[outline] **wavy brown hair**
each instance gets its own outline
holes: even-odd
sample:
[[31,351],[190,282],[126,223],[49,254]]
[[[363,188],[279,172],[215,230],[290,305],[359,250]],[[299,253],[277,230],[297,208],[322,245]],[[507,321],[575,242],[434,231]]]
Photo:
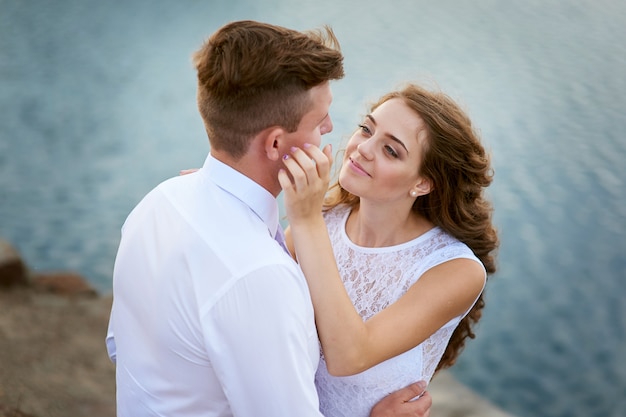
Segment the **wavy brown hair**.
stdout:
[[343,60],[338,41],[330,28],[301,32],[256,21],[238,21],[227,24],[214,33],[193,56],[198,78],[197,102],[212,148],[226,151],[235,158],[241,157],[247,150],[251,137],[270,126],[281,126],[289,132],[295,131],[304,114],[311,109],[310,89],[327,81],[339,79],[344,75]]
[[[452,99],[442,92],[434,92],[410,83],[402,89],[384,95],[372,107],[372,111],[386,101],[396,98],[401,99],[422,118],[426,125],[427,137],[419,174],[433,181],[431,193],[417,198],[412,209],[468,246],[484,265],[488,275],[496,272],[495,253],[498,246],[498,238],[496,230],[492,223],[492,204],[485,198],[484,191],[491,184],[493,176],[490,160],[468,116]],[[481,317],[485,302],[482,292],[476,303],[456,328],[437,367],[437,371],[453,365],[464,347],[466,339],[475,337],[474,326]],[[339,204],[346,204],[354,208],[359,205],[359,198],[342,188],[336,181],[331,187],[325,203],[325,211]]]

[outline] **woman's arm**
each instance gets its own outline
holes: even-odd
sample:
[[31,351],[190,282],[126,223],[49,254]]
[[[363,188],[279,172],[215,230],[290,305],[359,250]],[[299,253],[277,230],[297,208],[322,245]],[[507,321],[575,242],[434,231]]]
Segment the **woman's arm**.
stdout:
[[398,355],[420,344],[450,320],[467,311],[481,292],[484,284],[484,270],[477,262],[467,259],[457,259],[445,262],[429,270],[397,301],[364,323],[355,309],[340,278],[330,240],[321,210],[324,195],[328,185],[330,160],[329,152],[311,146],[304,150],[296,150],[284,162],[291,175],[292,179],[283,171],[278,176],[283,188],[285,205],[290,224],[290,235],[301,267],[307,279],[314,305],[316,322],[329,372],[335,375],[349,375],[361,372],[385,360]]

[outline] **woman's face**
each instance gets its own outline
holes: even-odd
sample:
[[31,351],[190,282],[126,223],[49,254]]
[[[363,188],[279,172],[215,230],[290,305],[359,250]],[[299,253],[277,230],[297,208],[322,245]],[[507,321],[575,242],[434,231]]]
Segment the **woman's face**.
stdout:
[[[364,199],[386,202],[410,199],[426,193],[423,187],[424,181],[419,175],[420,165],[427,133],[423,119],[405,104],[402,99],[394,98],[383,103],[364,119],[348,142],[339,178],[340,185],[351,193]],[[411,197],[411,191],[416,191],[416,195]]]

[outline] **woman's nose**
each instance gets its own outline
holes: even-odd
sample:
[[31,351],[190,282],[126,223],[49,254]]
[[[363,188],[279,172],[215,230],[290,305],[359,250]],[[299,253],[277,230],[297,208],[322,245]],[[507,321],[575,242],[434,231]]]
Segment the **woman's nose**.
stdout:
[[366,140],[357,145],[357,149],[360,154],[365,158],[367,159],[371,159],[372,158],[372,154],[371,149],[370,140]]

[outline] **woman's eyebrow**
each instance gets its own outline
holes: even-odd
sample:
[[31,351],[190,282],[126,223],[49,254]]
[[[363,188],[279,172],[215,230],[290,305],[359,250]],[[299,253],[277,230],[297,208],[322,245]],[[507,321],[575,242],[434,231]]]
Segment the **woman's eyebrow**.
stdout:
[[[407,148],[403,142],[398,138],[390,134],[386,134],[384,135],[388,137],[392,140],[396,142],[402,146],[408,154],[409,152]],[[376,121],[372,115],[370,114],[369,113],[366,117],[371,120],[371,121],[375,126],[377,125]]]

